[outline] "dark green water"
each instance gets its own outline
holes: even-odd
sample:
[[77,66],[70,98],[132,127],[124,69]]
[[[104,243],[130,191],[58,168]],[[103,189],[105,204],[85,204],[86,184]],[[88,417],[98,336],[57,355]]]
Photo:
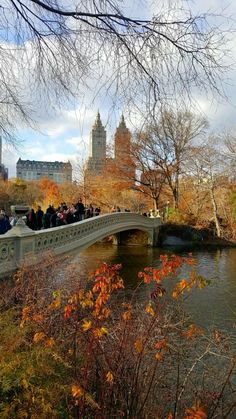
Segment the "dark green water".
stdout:
[[[227,248],[223,249],[215,249],[193,250],[192,253],[197,263],[197,272],[206,278],[211,280],[211,285],[202,290],[195,290],[184,302],[186,310],[190,315],[195,323],[204,328],[219,328],[231,333],[236,339],[236,248]],[[82,269],[88,271],[92,271],[98,267],[102,262],[106,262],[110,264],[121,263],[122,265],[121,275],[125,282],[126,288],[134,288],[138,282],[137,273],[142,270],[146,266],[158,266],[160,254],[171,253],[177,253],[185,257],[188,252],[178,249],[162,249],[133,246],[115,246],[108,244],[98,244],[91,247],[79,255],[73,255],[73,261]],[[184,267],[179,277],[184,277]]]

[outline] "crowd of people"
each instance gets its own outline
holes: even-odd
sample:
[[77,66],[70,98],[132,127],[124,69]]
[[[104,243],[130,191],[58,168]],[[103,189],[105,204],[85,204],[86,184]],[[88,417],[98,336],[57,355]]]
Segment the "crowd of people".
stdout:
[[[99,215],[101,211],[100,207],[95,207],[95,209],[91,203],[89,206],[85,206],[80,198],[77,203],[69,206],[64,202],[56,209],[53,205],[49,205],[45,212],[44,212],[39,204],[36,211],[32,207],[26,216],[25,222],[28,227],[33,230],[38,230],[50,228],[70,224],[76,222]],[[0,212],[0,234],[4,234],[14,226],[17,222],[18,217],[9,217],[3,209]]]
[[[30,229],[34,230],[38,230],[61,226],[84,220],[85,219],[97,216],[101,213],[100,207],[93,207],[92,203],[88,205],[90,206],[85,206],[80,198],[77,203],[69,206],[64,202],[56,209],[53,205],[49,205],[45,212],[44,212],[39,204],[36,211],[32,207],[26,216],[26,224]],[[3,208],[0,212],[0,234],[5,234],[9,230],[15,225],[17,221],[17,217],[10,217],[10,219]],[[158,210],[155,214],[153,210],[150,210],[150,213],[143,213],[143,215],[153,218],[160,215]],[[110,209],[112,213],[121,211],[120,206],[114,206]],[[125,209],[124,212],[130,212],[130,209]]]
[[45,212],[42,209],[39,205],[36,211],[32,208],[27,215],[26,220],[26,225],[33,230],[38,230],[61,226],[74,223],[75,222],[81,221],[84,219],[99,215],[101,211],[100,207],[94,208],[92,204],[86,207],[83,203],[81,198],[77,203],[69,206],[64,202],[56,209],[53,205],[49,205]]

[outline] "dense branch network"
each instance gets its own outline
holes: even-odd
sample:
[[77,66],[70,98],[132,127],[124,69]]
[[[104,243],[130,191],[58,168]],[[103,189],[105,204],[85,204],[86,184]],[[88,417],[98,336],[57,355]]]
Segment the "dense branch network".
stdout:
[[[63,92],[78,94],[85,87],[97,92],[108,89],[111,95],[118,96],[122,102],[133,103],[140,107],[154,108],[159,103],[165,103],[175,97],[191,97],[192,89],[197,87],[204,90],[211,89],[219,91],[219,83],[221,74],[225,69],[222,63],[223,46],[225,47],[225,35],[217,28],[209,27],[206,15],[192,16],[190,11],[176,5],[164,8],[159,5],[157,14],[149,18],[148,10],[142,10],[148,17],[144,20],[122,12],[122,2],[95,0],[75,1],[71,0],[60,2],[53,0],[4,0],[0,8],[0,58],[1,62],[0,79],[1,91],[11,97],[12,86],[17,84],[17,92],[23,86],[30,86],[30,97],[34,100],[35,87],[43,86],[45,90],[41,97],[48,93],[59,100]],[[24,116],[22,99],[18,99],[16,106],[20,103],[19,111]],[[19,73],[21,78],[19,83]]]

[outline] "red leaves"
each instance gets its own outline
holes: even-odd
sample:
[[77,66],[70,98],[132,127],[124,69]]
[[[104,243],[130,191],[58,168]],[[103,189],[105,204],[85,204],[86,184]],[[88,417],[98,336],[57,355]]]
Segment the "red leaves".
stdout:
[[73,307],[70,305],[66,305],[64,308],[64,317],[65,319],[69,319],[71,315]]

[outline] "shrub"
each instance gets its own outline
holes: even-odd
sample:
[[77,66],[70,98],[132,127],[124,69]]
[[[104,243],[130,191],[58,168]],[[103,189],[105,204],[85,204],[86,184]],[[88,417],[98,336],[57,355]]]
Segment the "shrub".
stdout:
[[[196,274],[192,257],[183,258],[174,255],[170,257],[161,256],[160,268],[145,268],[139,275],[140,283],[130,298],[125,294],[123,281],[119,274],[120,265],[110,266],[104,263],[92,274],[86,283],[82,280],[76,282],[77,274],[70,271],[68,275],[73,286],[71,290],[60,288],[53,290],[58,281],[58,271],[51,274],[48,266],[41,265],[32,269],[24,268],[17,273],[12,308],[2,309],[1,322],[1,338],[2,354],[0,379],[1,407],[1,417],[62,418],[178,418],[196,418],[228,417],[235,407],[232,397],[234,389],[231,378],[235,363],[231,355],[228,338],[216,330],[210,336],[191,322],[182,309],[181,299],[195,287],[205,288],[206,280]],[[188,264],[188,277],[177,281],[176,277],[183,264]],[[167,279],[170,284],[165,286]]]

